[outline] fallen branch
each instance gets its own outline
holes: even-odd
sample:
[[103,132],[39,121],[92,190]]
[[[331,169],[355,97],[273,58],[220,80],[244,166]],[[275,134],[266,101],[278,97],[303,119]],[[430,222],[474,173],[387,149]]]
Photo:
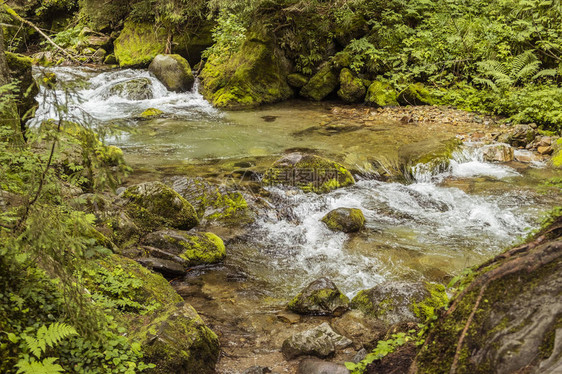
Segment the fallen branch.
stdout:
[[70,59],[80,65],[80,61],[76,59],[76,58],[63,48],[54,42],[48,35],[44,33],[41,29],[31,22],[23,18],[19,15],[11,8],[8,5],[4,4],[3,5],[4,10],[11,16],[18,21],[31,27],[34,29],[44,38],[57,49]]

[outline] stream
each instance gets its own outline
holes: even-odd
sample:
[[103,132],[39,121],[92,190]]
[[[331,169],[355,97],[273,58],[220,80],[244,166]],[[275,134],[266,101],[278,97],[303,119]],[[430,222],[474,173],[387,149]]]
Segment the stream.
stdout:
[[[106,70],[72,67],[35,69],[37,78],[47,71],[57,76],[57,90],[42,87],[38,97],[40,105],[32,126],[57,116],[53,103],[62,101],[68,109],[67,119],[82,121],[107,134],[106,141],[123,149],[127,161],[135,170],[130,183],[179,175],[198,176],[218,184],[241,168],[259,174],[286,151],[305,150],[341,162],[353,171],[357,181],[355,185],[319,195],[268,186],[270,207],[260,209],[255,221],[239,236],[227,241],[227,258],[223,265],[193,271],[184,279],[174,281],[178,292],[192,304],[221,339],[223,355],[217,369],[221,373],[239,373],[253,365],[267,366],[279,372],[294,372],[294,363],[286,363],[279,352],[282,341],[293,333],[319,324],[326,317],[300,317],[300,323],[289,323],[279,316],[289,300],[310,282],[323,276],[330,277],[350,299],[359,291],[386,282],[399,281],[418,282],[423,281],[446,282],[467,267],[480,263],[514,244],[539,225],[541,214],[562,201],[560,195],[543,192],[540,186],[545,179],[562,175],[544,163],[489,163],[484,161],[481,143],[466,143],[453,153],[446,167],[438,169],[415,165],[407,181],[380,178],[380,167],[396,171],[412,153],[429,152],[460,133],[485,130],[485,123],[476,128],[468,124],[422,126],[382,120],[363,106],[350,107],[339,113],[337,104],[292,101],[248,111],[224,112],[212,108],[195,89],[187,93],[172,93],[145,70]],[[339,207],[360,208],[366,217],[366,229],[354,235],[331,232],[320,220],[327,212]],[[144,85],[144,93],[137,97],[119,88],[132,81]],[[141,118],[141,112],[155,107],[164,113],[153,118]],[[356,352],[348,348],[340,359],[349,360]],[[70,86],[73,92],[68,95],[63,88]]]

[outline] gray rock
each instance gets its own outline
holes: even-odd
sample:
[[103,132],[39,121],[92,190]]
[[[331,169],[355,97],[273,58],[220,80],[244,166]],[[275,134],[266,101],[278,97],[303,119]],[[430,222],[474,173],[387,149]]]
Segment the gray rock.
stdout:
[[152,83],[149,78],[134,78],[121,82],[117,83],[111,86],[107,91],[103,92],[101,96],[104,98],[108,98],[112,96],[116,96],[127,99],[127,100],[136,101],[152,99],[153,97],[152,87]]
[[174,277],[181,276],[186,274],[186,269],[180,264],[171,260],[164,259],[152,257],[144,258],[137,259],[137,262],[147,268],[156,272],[160,273],[166,277],[172,278]]
[[349,300],[336,286],[330,279],[324,277],[312,282],[288,304],[288,308],[293,311],[300,314],[323,315],[332,315],[339,316],[349,309]]
[[514,151],[512,147],[507,144],[499,143],[497,144],[493,144],[487,145],[483,147],[483,157],[485,161],[492,162],[506,162],[513,161],[514,157]]
[[313,358],[306,358],[301,361],[297,370],[297,374],[349,374],[349,371],[344,365],[321,360]]
[[368,315],[375,317],[384,322],[390,325],[402,322],[420,322],[414,313],[413,306],[413,302],[420,302],[425,298],[430,296],[428,291],[422,284],[401,282],[393,282],[378,285],[370,289],[361,291],[352,299],[351,306],[352,309],[357,309]]
[[509,144],[515,147],[525,147],[526,145],[534,140],[536,135],[536,131],[529,125],[515,125],[509,133]]
[[168,90],[176,92],[184,92],[192,89],[194,82],[194,77],[188,62],[182,57],[179,55],[173,54],[171,55],[157,55],[153,60],[149,66],[149,71],[157,77]]
[[256,366],[252,366],[244,371],[242,374],[266,374],[271,373],[271,371],[268,367]]
[[315,328],[294,335],[283,342],[281,350],[285,358],[289,360],[302,355],[311,355],[321,357],[327,357],[333,354],[339,348],[344,348],[352,344],[352,341],[347,338],[336,333],[326,322]]

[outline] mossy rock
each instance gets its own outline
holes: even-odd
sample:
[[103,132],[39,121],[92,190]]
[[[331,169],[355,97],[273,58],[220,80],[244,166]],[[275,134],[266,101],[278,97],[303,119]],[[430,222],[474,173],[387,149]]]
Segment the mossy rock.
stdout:
[[555,221],[526,243],[522,244],[471,270],[467,280],[463,280],[447,311],[438,318],[429,332],[431,339],[424,344],[414,363],[417,373],[447,373],[451,372],[466,373],[558,373],[562,364],[560,341],[562,329],[562,300],[560,296],[562,281],[562,217],[558,217]]
[[347,233],[360,231],[365,225],[365,218],[362,211],[360,209],[352,208],[339,208],[331,211],[322,218],[322,222],[324,222],[328,228],[334,231],[339,231]]
[[332,62],[334,66],[341,68],[348,68],[351,64],[352,58],[350,53],[348,52],[343,51],[338,53],[332,58]]
[[200,220],[203,224],[210,223],[215,223],[228,227],[245,225],[254,221],[254,216],[244,196],[241,192],[233,190],[220,186],[214,185],[201,178],[188,178],[187,177],[173,177],[166,181],[171,187],[194,206]]
[[154,24],[144,23],[138,23],[128,20],[125,24],[121,33],[114,43],[114,52],[118,62],[121,67],[147,67],[156,56],[164,52],[166,43],[166,35],[164,30],[160,28],[156,29]]
[[294,88],[301,88],[307,84],[309,80],[309,78],[299,73],[292,73],[287,76],[287,81],[290,86]]
[[338,96],[346,103],[354,103],[362,101],[365,96],[366,89],[361,79],[353,75],[350,69],[345,68],[341,70],[339,78],[340,88],[337,92]]
[[404,322],[422,322],[416,312],[416,303],[419,303],[431,295],[423,284],[399,282],[390,282],[379,285],[367,290],[360,291],[351,301],[351,308],[359,310],[367,315],[378,319],[389,325]]
[[149,108],[147,109],[141,113],[140,117],[144,119],[153,118],[153,117],[157,117],[163,114],[164,112],[158,109],[154,108]]
[[36,103],[35,98],[39,92],[38,87],[33,77],[32,72],[33,61],[32,58],[19,54],[9,52],[5,52],[6,58],[12,79],[19,81],[19,91],[17,95],[16,103],[19,115],[22,119],[26,113],[36,107]]
[[407,180],[411,180],[422,175],[435,175],[447,171],[454,153],[462,145],[462,141],[456,138],[452,138],[444,141],[439,141],[436,139],[431,139],[406,145],[399,148],[400,161],[403,169],[403,175]]
[[149,231],[161,227],[169,227],[187,230],[195,227],[198,223],[198,218],[194,209],[187,201],[176,192],[167,186],[160,182],[146,182],[128,188],[119,196],[123,199],[122,204],[125,211],[142,230]]
[[108,55],[107,55],[104,60],[103,63],[109,65],[114,65],[118,64],[118,62],[114,54],[113,53]]
[[135,331],[130,335],[130,339],[141,344],[144,362],[154,364],[155,368],[150,370],[151,373],[160,374],[167,374],[171,373],[184,374],[200,373],[205,374],[214,374],[220,351],[219,341],[217,335],[205,325],[202,319],[188,303],[180,303],[156,315],[146,324],[139,324]]
[[[216,235],[212,233],[190,233],[172,230],[164,230],[151,233],[143,239],[143,243],[148,246],[157,248],[165,251],[167,255],[176,256],[183,260],[176,260],[186,267],[198,265],[219,263],[226,257],[226,250],[223,241]],[[169,257],[165,259],[175,259],[175,257]],[[158,254],[152,253],[157,258]]]
[[282,186],[296,187],[306,192],[325,193],[338,188],[355,184],[355,180],[349,171],[345,167],[338,163],[315,155],[296,153],[291,153],[276,161],[265,173],[262,179],[262,183],[267,186],[284,185]]
[[107,98],[111,96],[116,96],[133,101],[147,100],[153,98],[152,83],[149,78],[133,78],[111,85],[107,90],[102,93],[103,97]]
[[308,99],[316,101],[320,101],[327,97],[330,94],[335,91],[339,83],[338,71],[329,63],[325,63],[300,91],[300,95]]
[[398,94],[398,102],[402,105],[434,105],[435,101],[430,92],[422,83],[415,83],[408,86]]
[[220,55],[210,55],[200,75],[201,83],[201,91],[205,98],[211,102],[215,107],[231,109],[239,109],[257,106],[263,104],[276,102],[288,99],[293,93],[286,80],[288,70],[283,58],[277,55],[281,52],[276,51],[274,42],[268,37],[260,34],[249,34],[238,51],[228,56]]
[[175,54],[169,55],[157,55],[149,65],[149,71],[154,74],[159,81],[170,91],[177,92],[185,92],[191,90],[195,80],[189,64],[182,56]]
[[552,165],[557,168],[562,168],[562,138],[561,138],[556,141],[556,142],[554,146],[554,152],[551,161]]
[[296,296],[292,299],[288,305],[288,309],[300,314],[317,315],[325,315],[340,316],[349,309],[349,300],[336,286],[330,279],[324,277],[312,282]]
[[379,107],[394,106],[398,106],[398,94],[390,84],[385,82],[375,81],[369,87],[366,94],[365,99],[365,103],[372,106]]

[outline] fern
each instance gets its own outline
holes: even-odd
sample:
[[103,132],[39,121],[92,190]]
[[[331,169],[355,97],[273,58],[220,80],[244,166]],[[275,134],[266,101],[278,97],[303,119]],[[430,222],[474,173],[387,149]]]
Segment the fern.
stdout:
[[55,346],[61,341],[69,336],[76,335],[77,333],[74,327],[61,323],[56,322],[46,327],[45,325],[41,326],[37,332],[36,337],[24,336],[24,339],[30,352],[39,359],[46,350],[47,346],[52,348]]
[[16,365],[19,368],[17,372],[19,374],[56,374],[64,372],[64,369],[60,365],[53,363],[58,359],[50,357],[51,358],[45,358],[42,362],[34,361],[29,362],[23,361],[18,362]]

